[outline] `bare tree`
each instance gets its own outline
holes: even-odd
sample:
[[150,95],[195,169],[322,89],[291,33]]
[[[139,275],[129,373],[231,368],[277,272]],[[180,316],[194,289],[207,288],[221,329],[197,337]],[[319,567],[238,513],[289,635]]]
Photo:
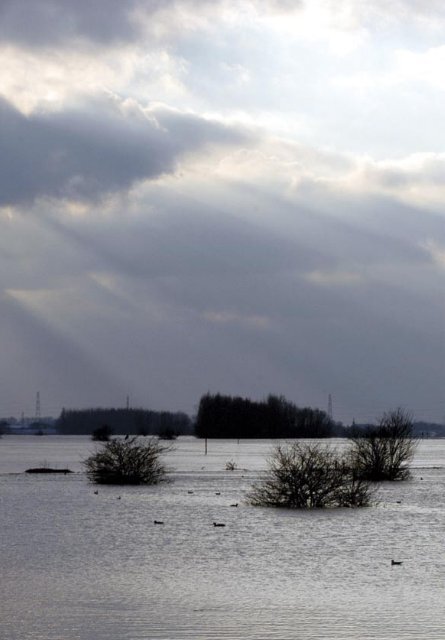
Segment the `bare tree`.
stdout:
[[403,409],[399,408],[383,414],[377,426],[354,432],[351,438],[352,443],[351,456],[351,464],[361,478],[372,481],[391,481],[408,479],[410,472],[407,465],[413,457],[417,445],[417,441],[412,434],[413,421],[411,415]]
[[357,476],[345,459],[335,451],[319,444],[295,443],[290,445],[276,447],[269,461],[269,469],[262,481],[253,486],[248,496],[249,502],[254,505],[305,509],[310,508],[335,507],[351,507],[366,506],[370,503],[371,492],[368,482]]
[[87,475],[92,482],[103,484],[129,484],[133,485],[146,484],[157,484],[165,479],[166,469],[160,460],[160,456],[171,448],[169,445],[162,444],[156,439],[145,440],[141,443],[136,436],[127,440],[114,439],[105,443],[103,447],[84,461]]

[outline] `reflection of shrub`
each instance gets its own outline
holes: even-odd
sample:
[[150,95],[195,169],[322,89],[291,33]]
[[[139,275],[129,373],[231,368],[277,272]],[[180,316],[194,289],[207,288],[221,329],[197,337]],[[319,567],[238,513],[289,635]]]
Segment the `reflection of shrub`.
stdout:
[[104,444],[101,449],[84,461],[87,475],[91,481],[101,484],[129,484],[133,485],[146,484],[157,484],[165,479],[166,469],[159,459],[161,454],[171,447],[161,444],[156,438],[140,443],[135,436],[127,440],[112,440]]
[[380,420],[378,425],[359,432],[353,433],[351,437],[352,442],[351,463],[362,478],[372,481],[401,480],[408,478],[410,473],[406,465],[413,457],[417,442],[412,436],[412,420],[410,415],[400,408],[384,414]]
[[93,430],[91,438],[94,441],[100,441],[104,442],[108,441],[113,433],[113,429],[107,425],[103,425]]
[[264,479],[253,487],[248,497],[251,504],[259,506],[270,506],[292,508],[350,507],[368,506],[370,500],[370,488],[367,482],[358,478],[349,465],[335,451],[317,444],[295,443],[296,444],[276,447],[269,462],[269,469]]
[[237,463],[232,460],[230,460],[226,462],[225,469],[229,471],[233,471],[237,469]]
[[177,436],[173,429],[167,428],[161,430],[159,434],[159,438],[162,440],[174,440],[178,437]]

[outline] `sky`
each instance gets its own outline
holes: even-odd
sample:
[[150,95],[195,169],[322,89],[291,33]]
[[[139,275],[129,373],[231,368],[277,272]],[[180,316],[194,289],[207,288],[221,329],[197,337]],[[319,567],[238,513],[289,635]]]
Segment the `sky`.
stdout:
[[127,395],[131,406],[195,413],[203,393],[220,393],[262,399],[273,392],[299,405],[327,409],[330,394],[334,418],[345,423],[371,421],[400,405],[418,420],[445,421],[445,108],[445,5],[437,0],[99,0],[0,0],[0,316],[1,360],[0,415],[34,415],[38,391],[43,415],[57,416],[63,408],[126,406]]

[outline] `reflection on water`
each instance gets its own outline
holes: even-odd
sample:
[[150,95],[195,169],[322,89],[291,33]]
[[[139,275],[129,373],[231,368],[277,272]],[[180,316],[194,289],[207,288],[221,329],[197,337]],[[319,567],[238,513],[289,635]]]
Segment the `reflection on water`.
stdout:
[[[5,640],[239,639],[411,639],[445,638],[443,533],[445,522],[445,441],[422,441],[414,462],[413,481],[383,486],[379,491],[379,504],[369,509],[309,512],[305,513],[250,507],[242,503],[245,492],[264,465],[271,443],[256,441],[210,441],[208,457],[201,441],[182,437],[167,460],[174,469],[172,483],[155,487],[100,487],[98,496],[81,471],[81,461],[94,447],[85,437],[10,437],[0,440],[1,577],[0,588],[0,637]],[[23,469],[46,462],[52,466],[69,467],[79,473],[60,477],[26,476]],[[228,459],[236,460],[237,471],[224,471]],[[404,561],[400,567],[391,567],[391,558]],[[213,528],[214,521],[226,523],[225,528]],[[154,525],[154,519],[164,521],[164,525]]]

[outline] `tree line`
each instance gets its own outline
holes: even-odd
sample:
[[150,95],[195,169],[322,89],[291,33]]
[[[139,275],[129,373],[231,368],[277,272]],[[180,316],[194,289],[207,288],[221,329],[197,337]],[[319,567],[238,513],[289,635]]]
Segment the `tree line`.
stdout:
[[[250,489],[246,499],[250,504],[265,507],[279,507],[303,509],[342,507],[364,507],[370,505],[374,490],[374,482],[404,480],[411,476],[408,464],[414,456],[416,441],[412,436],[412,419],[409,413],[400,408],[384,414],[377,425],[351,433],[350,446],[342,450],[313,440],[279,444],[275,447],[269,460],[269,468]],[[155,438],[143,439],[126,437],[111,440],[84,461],[88,477],[93,482],[101,484],[156,484],[164,480],[167,470],[160,457],[171,448]],[[283,406],[289,404],[282,401]]]
[[282,396],[269,395],[265,401],[253,401],[246,398],[206,394],[201,398],[195,424],[195,435],[199,437],[218,438],[325,438],[337,435],[336,425],[330,417],[322,410],[305,407],[301,408],[288,401]]
[[108,427],[110,433],[118,434],[143,435],[159,435],[164,436],[190,434],[194,433],[191,419],[185,413],[177,412],[156,411],[134,408],[92,408],[94,409],[68,410],[63,409],[56,423],[57,433],[66,434],[90,435],[96,430],[104,426]]

